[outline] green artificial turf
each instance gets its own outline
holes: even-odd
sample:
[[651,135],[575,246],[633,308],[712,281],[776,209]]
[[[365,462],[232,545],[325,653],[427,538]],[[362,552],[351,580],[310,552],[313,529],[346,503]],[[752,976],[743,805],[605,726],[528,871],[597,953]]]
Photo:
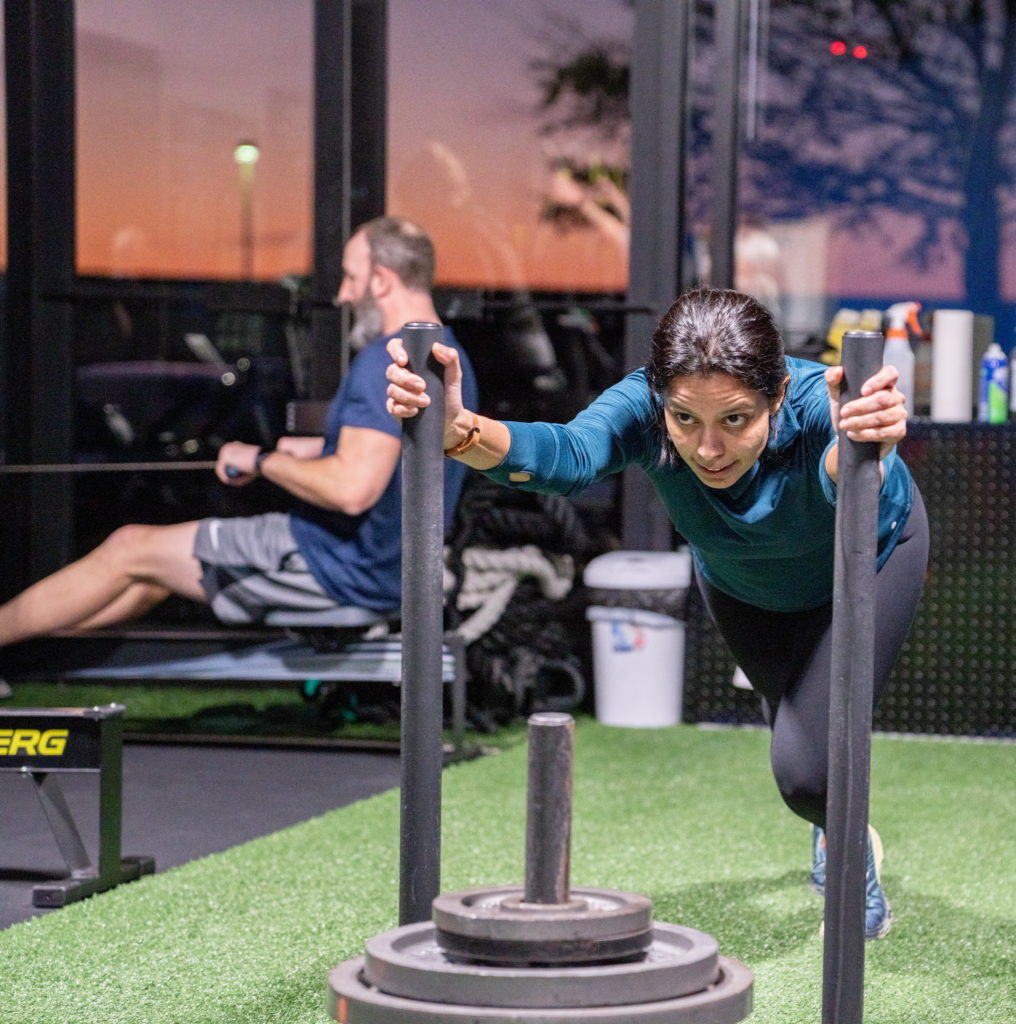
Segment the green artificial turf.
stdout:
[[[259,739],[301,738],[308,739],[397,743],[399,739],[398,705],[400,692],[394,687],[373,685],[367,689],[379,702],[373,707],[364,707],[361,715],[348,705],[323,714],[319,702],[304,701],[296,685],[233,687],[158,684],[67,682],[17,682],[11,698],[0,703],[0,707],[84,707],[114,703],[125,705],[124,730],[126,737],[143,739],[154,735],[184,739],[221,737]],[[483,737],[484,744],[498,744],[497,738]],[[466,739],[474,743],[479,737],[469,734]]]
[[[392,791],[214,856],[141,880],[0,933],[0,1018],[7,1024],[238,1024],[326,1024],[326,971],[360,952],[367,937],[394,927],[397,919],[399,799]],[[722,953],[744,960],[755,972],[755,1024],[819,1022],[821,994],[820,900],[806,888],[810,830],[782,807],[769,775],[766,734],[758,731],[694,729],[624,730],[582,719],[576,733],[571,884],[630,889],[652,897],[656,919],[700,928],[717,936]],[[872,816],[887,846],[884,880],[897,917],[890,937],[868,946],[865,1020],[882,1024],[1012,1024],[1016,1002],[1016,793],[1016,746],[874,738]],[[520,743],[504,752],[450,768],[444,774],[442,890],[523,881],[526,752]]]

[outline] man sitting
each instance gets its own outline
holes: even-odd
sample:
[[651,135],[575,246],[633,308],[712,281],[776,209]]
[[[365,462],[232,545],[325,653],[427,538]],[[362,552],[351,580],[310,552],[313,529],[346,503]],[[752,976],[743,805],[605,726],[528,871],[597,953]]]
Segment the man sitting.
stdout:
[[[272,452],[236,440],[221,447],[215,473],[226,485],[243,486],[260,476],[300,500],[293,512],[198,520],[166,526],[130,525],[119,528],[90,553],[30,587],[0,607],[0,646],[67,628],[98,629],[143,615],[173,593],[209,605],[221,622],[256,623],[270,610],[315,611],[347,604],[385,612],[400,605],[401,557],[401,424],[386,412],[386,344],[408,322],[438,322],[433,303],[434,248],[422,228],[403,218],[381,217],[361,226],[346,243],[338,301],[351,304],[356,320],[354,335],[369,340],[355,357],[328,411],[324,438],[283,438]],[[467,468],[449,459],[444,466],[445,528],[449,527]],[[475,408],[477,383],[463,352],[465,402]],[[458,346],[448,327],[444,343]]]

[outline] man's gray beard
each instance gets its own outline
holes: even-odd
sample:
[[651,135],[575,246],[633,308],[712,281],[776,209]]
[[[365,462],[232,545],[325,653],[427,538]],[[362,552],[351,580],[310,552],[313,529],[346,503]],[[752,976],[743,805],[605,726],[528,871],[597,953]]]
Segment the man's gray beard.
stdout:
[[380,310],[371,296],[365,296],[362,300],[354,305],[352,310],[353,322],[349,336],[352,349],[358,351],[383,333],[383,318]]

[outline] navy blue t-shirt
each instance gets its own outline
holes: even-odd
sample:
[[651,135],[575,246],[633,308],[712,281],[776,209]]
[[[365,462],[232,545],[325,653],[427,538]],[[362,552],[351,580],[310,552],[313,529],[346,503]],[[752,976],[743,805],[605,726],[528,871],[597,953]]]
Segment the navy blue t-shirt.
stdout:
[[[388,485],[375,505],[358,517],[305,505],[292,515],[292,530],[300,551],[316,579],[331,597],[341,604],[386,611],[399,606],[401,586],[401,473],[398,464]],[[352,361],[326,416],[324,456],[334,454],[341,429],[345,426],[377,430],[401,439],[401,424],[386,411],[386,368],[391,361],[385,344],[398,333],[380,337],[366,346]],[[450,526],[468,467],[451,459],[444,460],[444,508],[446,533]],[[478,398],[477,384],[470,361],[448,327],[444,328],[444,343],[458,348],[463,370],[463,402],[467,408],[476,409]]]

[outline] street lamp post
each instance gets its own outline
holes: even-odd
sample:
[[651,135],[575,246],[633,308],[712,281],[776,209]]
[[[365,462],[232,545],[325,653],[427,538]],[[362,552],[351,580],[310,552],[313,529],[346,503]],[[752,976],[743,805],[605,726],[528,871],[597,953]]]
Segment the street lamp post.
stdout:
[[252,141],[241,141],[236,146],[233,153],[239,172],[241,203],[241,272],[244,279],[252,281],[254,274],[254,246],[253,213],[254,168],[261,154],[256,143]]

